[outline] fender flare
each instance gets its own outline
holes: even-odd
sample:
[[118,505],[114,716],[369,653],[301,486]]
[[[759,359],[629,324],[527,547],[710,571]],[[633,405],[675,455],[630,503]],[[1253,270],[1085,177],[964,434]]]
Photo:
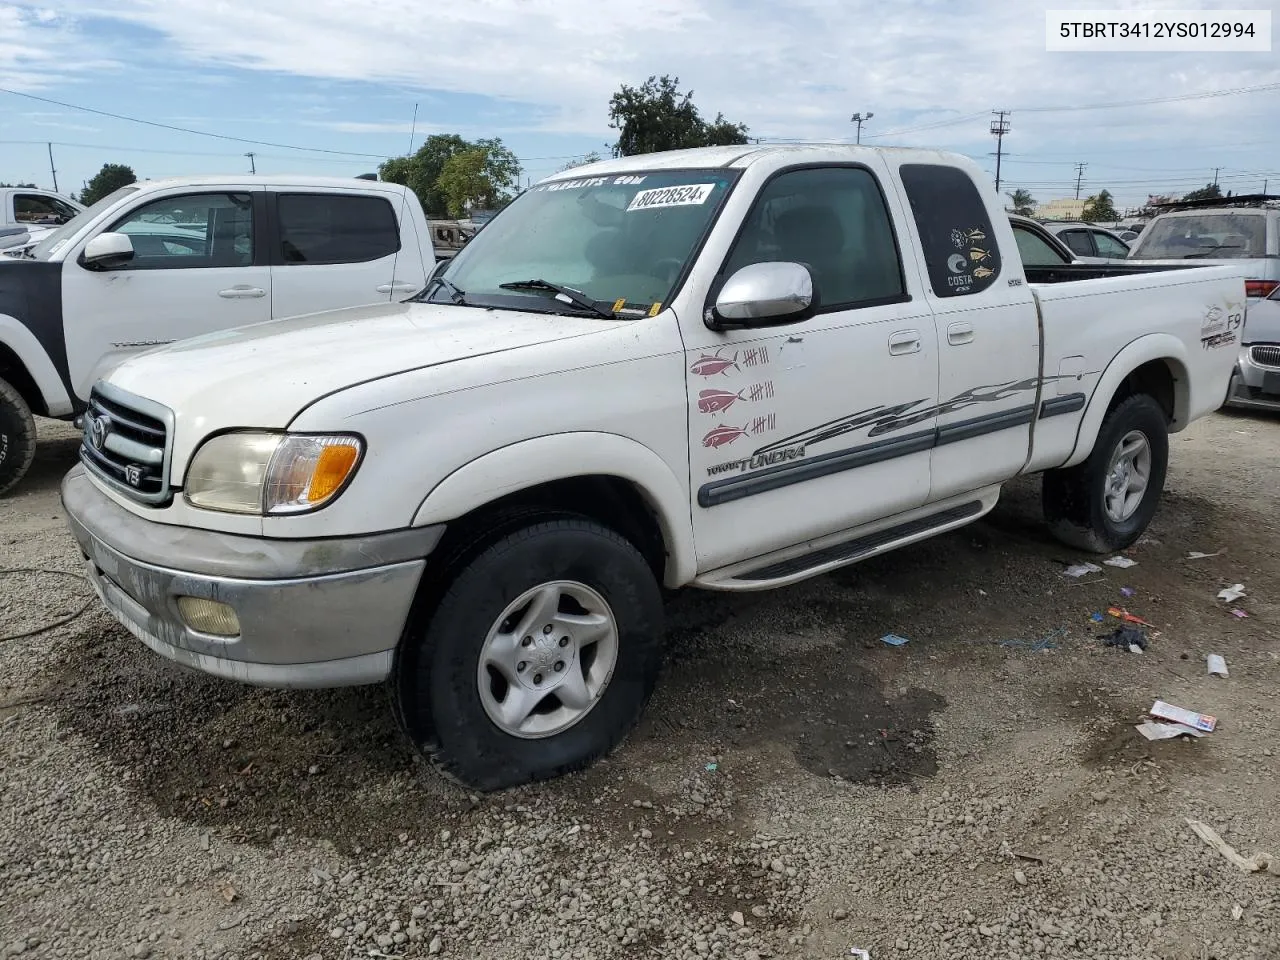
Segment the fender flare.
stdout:
[[0,314],[0,342],[14,352],[36,384],[49,415],[53,417],[65,416],[73,411],[73,403],[54,364],[32,332],[15,318],[7,314]]
[[511,493],[574,476],[597,475],[616,477],[631,483],[654,510],[668,555],[664,583],[673,588],[690,581],[696,573],[696,555],[690,515],[691,505],[688,489],[660,456],[648,447],[630,438],[602,432],[574,432],[544,436],[514,443],[478,457],[447,475],[428,492],[411,521],[414,527],[448,522]]
[[1074,466],[1088,458],[1092,451],[1111,400],[1126,377],[1143,364],[1157,360],[1170,363],[1175,383],[1175,420],[1185,423],[1189,408],[1189,368],[1186,348],[1183,342],[1173,335],[1165,333],[1152,333],[1130,342],[1107,365],[1092,393],[1077,431],[1076,444],[1070,456],[1061,466],[1066,467]]

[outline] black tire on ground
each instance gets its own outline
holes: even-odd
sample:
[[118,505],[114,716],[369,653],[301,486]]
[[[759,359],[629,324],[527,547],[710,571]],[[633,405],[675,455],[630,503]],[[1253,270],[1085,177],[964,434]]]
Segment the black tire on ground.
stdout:
[[0,495],[4,495],[21,480],[28,470],[34,457],[36,446],[36,429],[33,415],[27,404],[14,387],[0,378]]
[[[1085,461],[1070,468],[1046,471],[1043,478],[1042,493],[1044,514],[1054,536],[1067,545],[1091,552],[1102,553],[1123,549],[1136,541],[1148,526],[1158,507],[1166,476],[1168,456],[1168,419],[1160,404],[1148,394],[1129,396],[1116,406],[1103,421],[1093,451]],[[1140,502],[1130,515],[1122,520],[1115,520],[1108,512],[1106,502],[1112,460],[1126,437],[1136,432],[1146,438],[1150,451],[1150,466],[1147,483]]]
[[[552,778],[585,768],[620,744],[637,722],[655,686],[661,664],[662,600],[656,579],[641,554],[627,539],[587,518],[561,515],[524,518],[514,530],[509,526],[459,556],[451,579],[439,600],[411,621],[398,651],[391,684],[400,723],[416,748],[442,773],[468,787],[489,791]],[[588,586],[607,602],[617,628],[616,665],[594,704],[574,725],[549,736],[528,739],[502,730],[486,712],[478,680],[482,647],[504,611],[527,590],[556,581],[569,581]]]

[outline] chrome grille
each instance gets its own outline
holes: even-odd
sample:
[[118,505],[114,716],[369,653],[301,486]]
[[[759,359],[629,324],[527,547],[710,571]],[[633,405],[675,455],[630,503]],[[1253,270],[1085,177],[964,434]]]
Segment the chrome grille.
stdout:
[[1250,355],[1253,362],[1261,366],[1272,367],[1280,369],[1280,345],[1266,344],[1268,345],[1253,345],[1250,350]]
[[152,505],[166,505],[171,499],[168,477],[172,415],[168,408],[101,383],[93,388],[85,415],[80,458],[88,469],[109,484],[135,500]]

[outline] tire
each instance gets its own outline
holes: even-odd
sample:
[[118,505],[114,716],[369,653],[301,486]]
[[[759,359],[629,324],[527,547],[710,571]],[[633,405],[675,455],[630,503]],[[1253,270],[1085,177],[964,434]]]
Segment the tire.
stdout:
[[[1095,553],[1115,552],[1132,544],[1142,535],[1155,513],[1165,481],[1168,457],[1168,418],[1156,400],[1148,395],[1138,394],[1121,401],[1104,419],[1090,457],[1076,466],[1044,473],[1042,495],[1045,516],[1055,537],[1067,545]],[[1123,448],[1133,450],[1139,440],[1146,442],[1146,485],[1123,503],[1113,492],[1112,460]],[[1141,452],[1128,474],[1141,476]],[[1109,503],[1117,509],[1118,516],[1109,510]]]
[[[391,684],[399,720],[414,746],[444,775],[469,787],[489,791],[552,778],[587,767],[619,745],[638,720],[653,691],[661,665],[662,601],[657,581],[639,551],[622,536],[584,517],[543,515],[504,529],[460,559],[439,600],[412,620],[399,649]],[[539,704],[531,714],[514,705]],[[546,620],[555,620],[555,630],[543,633]],[[536,590],[528,606],[521,599]]]
[[34,418],[28,405],[14,387],[0,378],[0,496],[4,495],[25,476],[33,460],[36,447],[36,430]]

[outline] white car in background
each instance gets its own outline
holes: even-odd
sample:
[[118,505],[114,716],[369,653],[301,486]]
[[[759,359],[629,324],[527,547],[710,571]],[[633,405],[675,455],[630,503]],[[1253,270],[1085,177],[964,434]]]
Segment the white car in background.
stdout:
[[16,248],[39,241],[46,233],[64,224],[85,209],[83,205],[57,193],[36,188],[16,187],[0,188],[0,250]]
[[1062,221],[1050,221],[1043,224],[1045,228],[1054,234],[1083,262],[1093,262],[1128,258],[1130,246],[1119,234],[1091,223]]

